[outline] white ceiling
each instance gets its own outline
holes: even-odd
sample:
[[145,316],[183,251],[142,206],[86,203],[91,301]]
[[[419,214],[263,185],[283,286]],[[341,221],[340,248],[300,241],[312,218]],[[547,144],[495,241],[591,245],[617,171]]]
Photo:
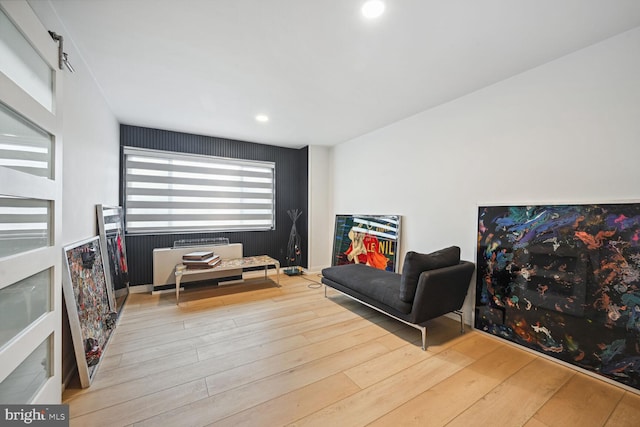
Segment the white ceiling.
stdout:
[[[640,0],[386,0],[386,14],[374,21],[366,21],[360,14],[361,0],[49,0],[66,28],[55,30],[73,41],[101,89],[116,118],[122,123],[292,147],[337,144],[461,96],[640,25]],[[268,123],[257,123],[254,118],[261,112],[271,117]],[[82,59],[70,57],[72,64]]]

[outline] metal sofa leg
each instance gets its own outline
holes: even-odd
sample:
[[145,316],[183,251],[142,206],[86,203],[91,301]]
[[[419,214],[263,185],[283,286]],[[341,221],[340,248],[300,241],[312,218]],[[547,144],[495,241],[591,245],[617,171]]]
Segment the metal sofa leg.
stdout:
[[422,350],[425,351],[426,351],[426,327],[424,326],[419,326],[420,332],[421,330],[422,340]]
[[460,316],[461,329],[460,332],[462,335],[464,332],[464,325],[463,316],[463,312],[459,310],[456,310],[453,312],[459,316]]

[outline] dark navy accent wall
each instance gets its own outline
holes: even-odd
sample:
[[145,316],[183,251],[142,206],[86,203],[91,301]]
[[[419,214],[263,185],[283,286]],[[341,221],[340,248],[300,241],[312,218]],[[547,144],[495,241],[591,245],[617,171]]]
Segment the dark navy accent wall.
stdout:
[[[126,235],[126,243],[131,285],[151,284],[153,280],[152,252],[154,248],[172,247],[175,240],[220,237],[227,237],[231,243],[242,243],[244,256],[268,255],[280,261],[282,266],[286,266],[286,252],[291,222],[286,210],[293,209],[301,209],[303,213],[296,223],[297,229],[301,236],[302,266],[307,268],[308,250],[308,202],[308,148],[294,149],[206,136],[126,125],[120,125],[121,165],[125,164],[122,155],[124,146],[242,159],[274,162],[276,166],[276,230],[270,231],[231,232],[145,235]],[[120,202],[124,206],[123,176],[121,171],[121,187]]]

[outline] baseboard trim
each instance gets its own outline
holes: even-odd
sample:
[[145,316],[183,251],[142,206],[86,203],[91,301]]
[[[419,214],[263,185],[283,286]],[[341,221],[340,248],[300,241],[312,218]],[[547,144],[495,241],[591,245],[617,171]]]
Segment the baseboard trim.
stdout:
[[[153,286],[154,285],[151,284],[147,285],[141,285],[129,286],[129,293],[149,293],[153,291]],[[175,288],[174,291],[175,293]]]

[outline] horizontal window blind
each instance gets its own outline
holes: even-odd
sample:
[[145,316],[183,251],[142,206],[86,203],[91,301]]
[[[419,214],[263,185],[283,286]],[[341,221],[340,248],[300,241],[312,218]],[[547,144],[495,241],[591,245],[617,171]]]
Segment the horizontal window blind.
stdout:
[[30,199],[0,195],[0,258],[38,248],[50,246],[51,218],[51,202],[46,200]]
[[225,231],[270,230],[275,228],[275,164],[271,162],[262,162],[125,147],[125,225],[127,233],[161,233]]
[[47,178],[52,178],[53,169],[52,136],[0,103],[0,150],[0,166],[6,167],[30,174]]

